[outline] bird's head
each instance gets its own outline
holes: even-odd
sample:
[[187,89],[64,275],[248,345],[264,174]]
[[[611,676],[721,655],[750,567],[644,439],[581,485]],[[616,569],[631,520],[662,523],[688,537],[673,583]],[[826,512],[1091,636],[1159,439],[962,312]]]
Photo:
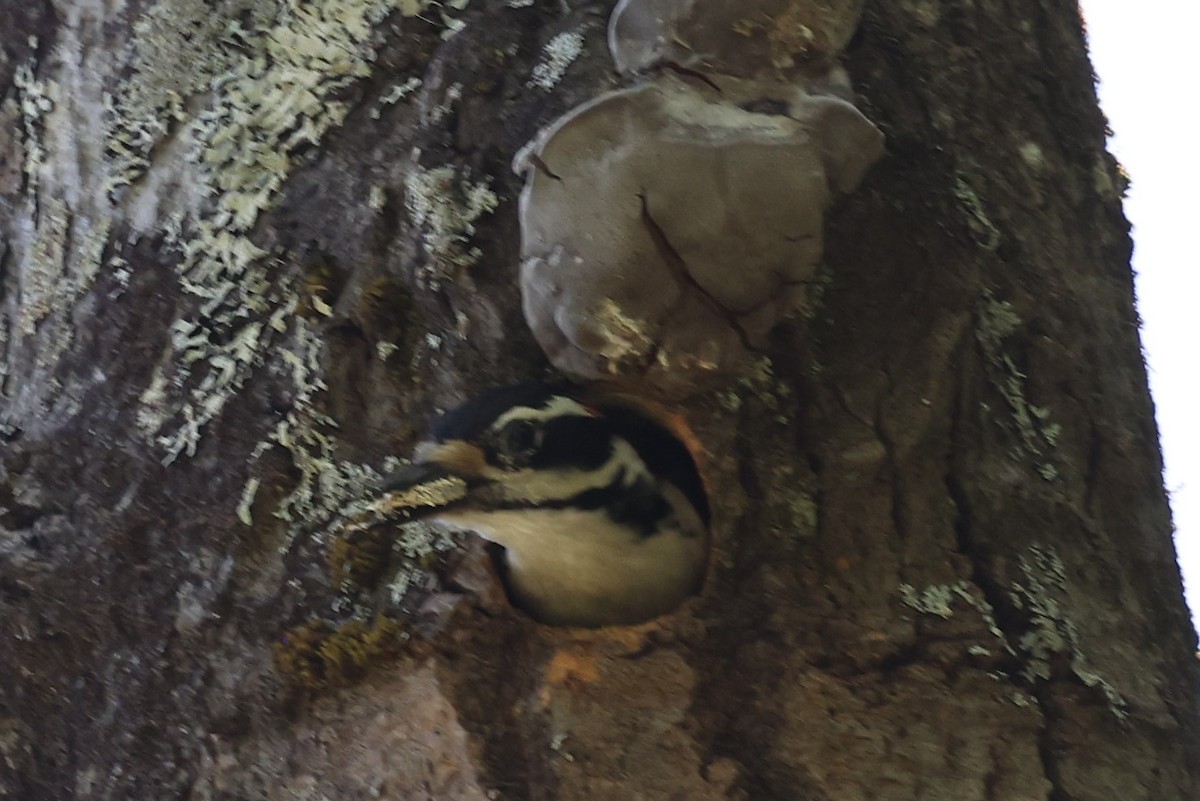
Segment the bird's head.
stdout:
[[413,462],[387,478],[375,509],[386,515],[431,519],[475,531],[503,547],[512,593],[539,620],[589,625],[645,619],[669,610],[698,587],[707,553],[709,508],[704,486],[690,449],[669,427],[645,413],[623,404],[586,402],[575,389],[539,384],[526,384],[487,391],[442,416],[416,450]]

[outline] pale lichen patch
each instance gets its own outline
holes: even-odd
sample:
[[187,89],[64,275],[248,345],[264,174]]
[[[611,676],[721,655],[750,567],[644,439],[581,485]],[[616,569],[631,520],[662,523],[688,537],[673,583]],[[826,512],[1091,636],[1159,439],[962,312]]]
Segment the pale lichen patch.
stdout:
[[1059,473],[1049,454],[1054,448],[1061,433],[1061,426],[1051,420],[1051,410],[1029,403],[1023,374],[1005,348],[1005,341],[1019,328],[1021,321],[1010,303],[996,299],[988,291],[983,297],[978,307],[978,319],[976,337],[988,362],[991,381],[1004,398],[1009,408],[1014,425],[1021,439],[1020,451],[1017,455],[1032,459],[1038,473],[1043,479],[1052,480],[1058,477]]
[[1018,153],[1022,160],[1030,169],[1039,174],[1043,172],[1046,168],[1046,158],[1044,153],[1040,146],[1034,142],[1027,142],[1018,147]]
[[967,222],[977,242],[984,250],[993,251],[999,246],[1001,238],[1000,232],[987,214],[977,193],[966,176],[961,173],[956,176],[954,193],[967,213]]
[[402,557],[403,566],[395,572],[386,585],[387,598],[393,608],[401,608],[409,590],[432,578],[422,566],[427,565],[438,555],[448,551],[457,546],[465,535],[463,532],[437,524],[419,521],[406,524],[398,529],[396,538],[392,540],[392,552]]
[[[921,613],[949,619],[960,601],[965,602],[981,614],[989,630],[1002,644],[1006,653],[1019,657],[1022,663],[1018,678],[1032,685],[1055,678],[1054,664],[1060,654],[1069,658],[1071,671],[1084,685],[1098,690],[1103,694],[1113,715],[1120,719],[1128,717],[1128,705],[1120,693],[1093,668],[1083,652],[1080,635],[1059,597],[1066,594],[1068,587],[1065,565],[1053,548],[1032,546],[1016,559],[1022,578],[1011,583],[1007,597],[1013,608],[1027,617],[1027,623],[1022,631],[1006,635],[998,626],[992,606],[975,592],[967,581],[928,586],[919,590],[908,584],[900,585],[900,598],[905,605]],[[974,644],[966,649],[969,654],[984,656],[990,653],[982,644]],[[1014,699],[1030,700],[1022,693],[1015,693]],[[1005,674],[997,674],[996,678],[1005,679]]]
[[463,95],[463,84],[455,82],[446,89],[442,101],[428,110],[425,115],[425,122],[430,125],[440,125],[453,109]]
[[128,261],[117,252],[110,256],[105,265],[117,286],[108,295],[109,300],[115,300],[123,295],[129,288],[133,273]]
[[[295,318],[291,336],[280,347],[281,363],[275,367],[290,374],[294,395],[290,410],[269,435],[256,446],[252,455],[252,463],[274,445],[287,450],[300,477],[295,486],[280,502],[273,515],[288,524],[288,534],[280,550],[286,551],[297,536],[305,532],[317,532],[319,537],[328,525],[342,515],[365,509],[367,489],[379,483],[382,475],[369,466],[336,459],[336,443],[331,433],[338,424],[317,408],[317,395],[326,389],[321,362],[324,345],[316,330],[302,318]],[[245,492],[238,511],[241,518],[243,506],[248,511]]]
[[370,189],[368,195],[368,207],[375,211],[380,211],[385,207],[387,200],[386,190],[382,186],[374,185]]
[[21,276],[21,293],[18,326],[24,335],[33,335],[37,322],[53,311],[55,297],[64,266],[65,254],[70,217],[65,204],[57,198],[46,198],[41,207],[32,248]]
[[260,479],[256,477],[251,477],[247,481],[243,488],[242,494],[238,505],[236,511],[238,518],[243,524],[249,526],[253,524],[253,518],[251,512],[251,508],[258,489],[260,485]]
[[755,398],[776,414],[775,421],[783,426],[792,422],[785,412],[791,398],[791,388],[775,376],[773,363],[769,356],[764,355],[757,358],[751,363],[747,374],[740,377],[737,382],[744,396]]
[[446,165],[427,170],[415,165],[406,180],[406,206],[413,224],[423,230],[423,247],[431,262],[423,277],[434,287],[448,268],[465,268],[475,263],[483,253],[478,249],[468,245],[476,230],[475,223],[482,216],[495,210],[499,204],[499,197],[491,190],[489,178],[474,182],[468,174],[460,175],[453,165]]
[[[337,458],[336,422],[318,409],[318,395],[326,389],[321,362],[324,346],[318,332],[302,318],[295,318],[290,336],[282,346],[282,363],[275,367],[289,372],[294,393],[291,411],[254,450],[253,461],[274,446],[286,449],[300,478],[272,514],[287,524],[286,534],[279,545],[279,553],[286,553],[300,536],[309,536],[318,545],[326,544],[335,538],[381,522],[373,506],[372,493],[385,476],[401,466],[396,458],[385,459],[380,471],[368,465]],[[403,559],[385,588],[394,608],[399,608],[407,591],[433,581],[425,566],[431,554],[447,551],[457,541],[452,534],[419,523],[397,529],[397,534],[388,536],[389,548]],[[373,610],[360,608],[348,584],[340,588],[349,593],[335,602],[335,611],[368,614]],[[248,482],[238,509],[239,517],[246,523],[255,479]],[[370,521],[357,527],[353,521]]]
[[594,316],[596,332],[600,337],[600,341],[596,346],[596,351],[606,358],[609,371],[615,373],[623,366],[630,364],[637,364],[654,351],[654,342],[649,332],[650,326],[643,320],[630,316],[612,298],[603,298]]
[[[134,78],[113,105],[120,120],[109,151],[126,153],[117,157],[116,184],[134,179],[149,166],[145,156],[168,132],[160,120],[173,118],[191,146],[186,154],[206,199],[200,208],[182,209],[163,230],[183,254],[178,267],[181,289],[195,298],[194,309],[172,325],[171,343],[159,369],[142,400],[153,405],[138,415],[144,430],[165,449],[168,463],[182,453],[194,453],[200,431],[244,384],[254,367],[262,363],[274,333],[286,330],[298,300],[275,278],[268,254],[252,242],[249,234],[263,212],[269,208],[302,152],[344,121],[348,107],[330,96],[369,72],[374,53],[371,40],[375,23],[397,6],[395,0],[325,0],[315,3],[256,6],[242,21],[223,17],[218,25],[206,3],[162,2],[146,15],[135,44]],[[179,55],[200,47],[204,57],[180,74]],[[187,101],[207,89],[206,106],[189,116]],[[428,4],[418,2],[401,10],[415,15]]]
[[585,39],[583,35],[576,31],[566,31],[555,36],[544,46],[542,59],[534,66],[531,77],[527,83],[528,87],[550,91],[559,83],[572,63],[583,53]]
[[[113,125],[107,144],[109,155],[108,191],[112,192],[139,179],[151,165],[151,152],[176,130],[185,125],[188,118],[187,102],[209,86],[217,75],[227,71],[241,56],[241,44],[249,35],[240,21],[214,11],[211,5],[203,0],[175,0],[153,4],[133,24],[132,76],[121,83],[120,90],[109,102]],[[252,5],[246,10],[251,28],[267,23],[264,15],[269,7]]]
[[923,614],[935,615],[943,619],[948,619],[953,616],[955,603],[964,602],[978,612],[988,629],[989,633],[1004,644],[1005,650],[1013,651],[1007,644],[1006,639],[996,620],[993,607],[976,592],[972,591],[972,585],[966,579],[949,584],[929,585],[920,590],[907,583],[900,585],[900,598],[905,605]]
[[899,589],[902,602],[907,606],[921,613],[935,615],[944,619],[948,619],[953,615],[952,602],[956,596],[957,585],[930,585],[919,591],[909,584],[902,584]]
[[46,117],[55,106],[58,90],[57,83],[35,79],[32,62],[18,66],[13,76],[13,83],[20,96],[20,105],[24,142],[24,156],[22,166],[31,195],[35,194],[38,186],[40,168],[47,156],[42,138]]
[[1065,607],[1056,596],[1066,594],[1068,586],[1065,565],[1053,547],[1032,546],[1017,559],[1023,579],[1011,583],[1010,598],[1014,606],[1029,615],[1029,628],[1020,638],[1017,644],[1024,661],[1022,677],[1031,682],[1051,679],[1054,656],[1062,653],[1069,657],[1071,670],[1084,685],[1099,690],[1108,702],[1110,712],[1120,720],[1129,716],[1128,704],[1120,693],[1094,669],[1083,652],[1078,628],[1069,617]]
[[422,80],[413,75],[401,83],[395,84],[379,98],[369,113],[372,119],[379,119],[382,115],[384,107],[395,104],[419,88],[422,84]]

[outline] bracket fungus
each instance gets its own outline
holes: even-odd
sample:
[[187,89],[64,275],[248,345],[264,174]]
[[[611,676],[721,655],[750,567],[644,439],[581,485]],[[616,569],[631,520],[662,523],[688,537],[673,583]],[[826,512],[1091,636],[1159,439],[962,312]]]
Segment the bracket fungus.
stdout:
[[720,75],[720,88],[665,73],[647,83],[605,94],[572,110],[547,127],[515,157],[514,169],[527,175],[519,209],[522,234],[521,282],[525,317],[544,351],[559,370],[588,379],[638,376],[673,395],[714,378],[735,375],[751,360],[746,357],[776,323],[804,306],[822,255],[823,216],[834,191],[849,192],[883,151],[882,135],[850,102],[811,93],[792,83],[751,81]]
[[621,0],[611,16],[609,28],[609,47],[620,72],[638,72],[660,64],[677,64],[731,76],[750,77],[773,70],[787,72],[797,68],[802,72],[824,71],[850,40],[858,24],[863,0],[739,0],[723,3],[706,0]]

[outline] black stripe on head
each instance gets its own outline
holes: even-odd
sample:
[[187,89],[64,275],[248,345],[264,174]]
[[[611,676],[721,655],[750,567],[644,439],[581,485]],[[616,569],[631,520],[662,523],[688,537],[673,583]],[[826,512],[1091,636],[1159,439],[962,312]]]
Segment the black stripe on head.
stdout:
[[669,430],[642,414],[624,407],[604,405],[599,408],[611,425],[614,434],[623,438],[632,446],[652,474],[668,480],[682,491],[697,511],[706,528],[711,522],[711,513],[704,485],[694,459],[685,445]]
[[461,405],[445,413],[430,428],[430,437],[438,441],[458,439],[477,443],[483,434],[498,417],[515,407],[544,408],[554,396],[576,397],[571,386],[529,382],[515,385],[496,388],[483,392]]
[[601,417],[567,416],[548,420],[541,424],[543,431],[541,446],[532,456],[528,465],[535,469],[569,469],[594,470],[605,464],[612,455],[613,447],[613,436],[610,422]]

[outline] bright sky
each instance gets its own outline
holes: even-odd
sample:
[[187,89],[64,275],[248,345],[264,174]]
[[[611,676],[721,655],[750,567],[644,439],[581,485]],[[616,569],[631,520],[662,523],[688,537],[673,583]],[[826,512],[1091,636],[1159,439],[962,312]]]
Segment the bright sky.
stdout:
[[1142,339],[1150,369],[1150,380],[1166,462],[1165,483],[1171,497],[1176,529],[1176,544],[1194,620],[1200,620],[1200,371],[1200,259],[1194,238],[1200,223],[1196,189],[1200,184],[1200,110],[1193,101],[1200,64],[1194,41],[1200,25],[1200,4],[1170,0],[1081,0],[1102,105],[1114,133],[1108,147],[1131,175],[1132,185],[1124,209],[1133,225],[1139,313],[1143,320]]

